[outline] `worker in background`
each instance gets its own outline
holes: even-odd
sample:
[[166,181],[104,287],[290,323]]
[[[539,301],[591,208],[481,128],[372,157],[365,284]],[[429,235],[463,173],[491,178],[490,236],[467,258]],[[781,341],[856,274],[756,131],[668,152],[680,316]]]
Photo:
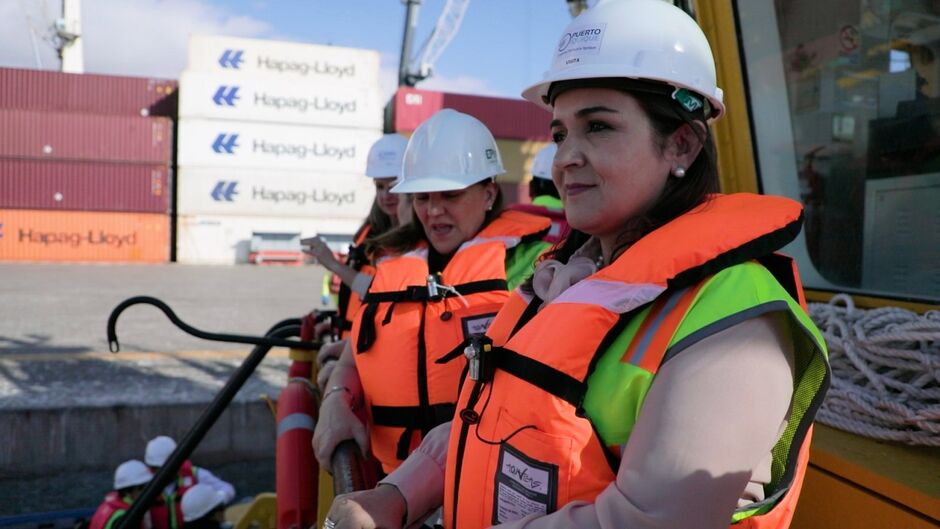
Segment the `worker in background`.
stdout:
[[[193,465],[191,461],[186,460],[180,468],[176,478],[169,484],[155,502],[151,510],[155,529],[178,529],[182,527],[183,521],[180,500],[188,489],[199,483],[205,484],[220,492],[223,496],[226,503],[231,502],[235,496],[235,489],[231,484],[219,478],[207,469]],[[154,438],[147,443],[145,454],[145,463],[155,472],[164,465],[177,446],[176,442],[170,437],[161,435]]]
[[789,526],[806,468],[812,422],[830,381],[824,340],[807,314],[792,259],[773,253],[798,237],[802,216],[801,204],[788,198],[748,194],[718,195],[718,170],[708,124],[722,117],[724,107],[709,43],[695,21],[679,8],[660,0],[607,0],[585,11],[566,27],[544,79],[522,92],[526,99],[553,112],[551,131],[558,148],[552,170],[572,231],[504,307],[489,328],[487,338],[467,344],[469,364],[452,423],[432,430],[412,456],[373,490],[336,497],[324,525],[345,528],[407,526],[444,503],[443,524],[446,528],[677,528],[714,529],[736,527],[781,529]]
[[558,147],[552,142],[540,149],[534,158],[532,165],[531,177],[529,183],[529,193],[531,204],[514,204],[511,209],[528,212],[548,217],[553,223],[545,239],[547,243],[557,244],[569,230],[559,193],[552,180],[551,167]]
[[[103,502],[97,509],[89,523],[89,529],[114,529],[119,518],[127,512],[133,502],[137,500],[152,477],[150,469],[142,462],[138,460],[129,460],[119,465],[115,471],[113,484],[115,489],[106,495]],[[148,529],[152,526],[149,513],[144,516],[140,528]]]
[[225,522],[224,511],[227,501],[223,493],[207,485],[200,483],[188,489],[182,496],[181,506],[184,523],[183,529],[221,529],[232,526]]
[[[340,343],[336,342],[323,346],[318,353],[317,360],[319,367],[317,378],[317,384],[321,391],[325,390],[326,384],[335,365],[334,361],[338,359],[343,347],[345,347],[345,340]],[[413,221],[414,215],[412,204],[412,195],[407,193],[403,193],[399,195],[399,201],[397,209],[397,217],[403,225]]]
[[[370,449],[386,473],[396,468],[431,428],[452,418],[459,379],[465,364],[460,344],[470,335],[483,332],[514,288],[532,273],[534,260],[548,247],[541,239],[551,223],[546,218],[502,209],[502,194],[494,178],[505,172],[495,139],[485,125],[474,117],[444,108],[418,127],[407,145],[400,178],[392,193],[411,193],[415,220],[369,242],[377,271],[354,322],[351,337],[328,382],[314,435],[314,451],[322,467],[327,469],[336,444],[354,438],[365,453]],[[356,409],[367,407],[368,426],[357,417]]]
[[[402,157],[408,140],[399,134],[386,134],[371,147],[367,159],[366,176],[373,178],[376,194],[370,213],[355,234],[345,261],[339,261],[324,240],[319,237],[304,238],[300,243],[308,248],[304,252],[313,256],[317,262],[331,272],[324,277],[325,292],[329,291],[328,285],[338,279],[337,314],[335,320],[318,325],[315,339],[322,340],[329,332],[337,338],[343,338],[351,327],[351,319],[358,310],[361,298],[367,289],[374,271],[369,256],[364,253],[364,241],[370,237],[378,237],[399,225],[398,212],[399,196],[390,192],[401,170]],[[327,377],[332,367],[326,367],[338,358],[344,346],[342,339],[321,347],[317,359],[321,374]]]
[[366,176],[372,178],[375,186],[376,194],[370,213],[355,234],[345,263],[339,261],[324,240],[319,237],[313,237],[301,240],[301,245],[308,247],[305,252],[311,255],[340,281],[339,294],[337,302],[339,334],[347,333],[351,324],[349,320],[358,308],[360,299],[368,287],[372,269],[368,257],[363,252],[363,242],[369,237],[377,237],[398,226],[397,212],[399,201],[398,195],[389,192],[400,172],[402,158],[407,141],[405,137],[393,133],[386,134],[371,147],[367,159]]

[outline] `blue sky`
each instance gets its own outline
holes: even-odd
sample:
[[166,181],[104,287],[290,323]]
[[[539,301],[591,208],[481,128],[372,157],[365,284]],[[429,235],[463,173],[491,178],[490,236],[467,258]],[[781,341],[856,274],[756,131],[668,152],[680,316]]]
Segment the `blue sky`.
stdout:
[[[83,24],[86,72],[176,78],[185,66],[185,44],[188,33],[204,33],[259,38],[269,38],[380,50],[386,91],[394,88],[406,6],[399,0],[83,0]],[[528,83],[536,81],[548,65],[554,44],[570,19],[565,0],[471,0],[461,29],[436,66],[435,77],[418,87],[516,97]],[[0,66],[54,69],[59,65],[52,47],[42,38],[56,15],[57,0],[0,0]],[[414,48],[419,48],[433,28],[446,0],[422,0]]]

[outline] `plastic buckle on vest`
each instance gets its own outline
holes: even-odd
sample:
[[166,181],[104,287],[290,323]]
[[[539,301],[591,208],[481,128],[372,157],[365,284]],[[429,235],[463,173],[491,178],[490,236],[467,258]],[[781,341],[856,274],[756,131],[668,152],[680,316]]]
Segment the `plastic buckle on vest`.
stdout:
[[434,274],[429,274],[427,277],[427,296],[429,300],[434,301],[438,301],[443,298],[443,294],[440,291],[440,286],[441,286],[438,275]]
[[492,341],[487,335],[474,335],[469,338],[469,343],[464,349],[464,354],[467,359],[468,365],[468,377],[472,380],[485,383],[491,381],[493,376]]

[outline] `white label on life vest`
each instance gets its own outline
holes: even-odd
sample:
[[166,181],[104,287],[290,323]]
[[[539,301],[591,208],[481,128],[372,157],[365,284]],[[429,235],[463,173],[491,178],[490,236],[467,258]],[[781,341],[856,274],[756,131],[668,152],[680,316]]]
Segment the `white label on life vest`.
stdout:
[[461,320],[465,340],[466,339],[474,335],[481,335],[485,334],[493,320],[495,319],[496,313],[489,313],[463,318]]
[[494,507],[492,523],[502,523],[517,520],[531,514],[547,514],[554,511],[557,500],[557,486],[558,466],[533,460],[505,443],[501,447],[499,457],[499,466],[496,477]]

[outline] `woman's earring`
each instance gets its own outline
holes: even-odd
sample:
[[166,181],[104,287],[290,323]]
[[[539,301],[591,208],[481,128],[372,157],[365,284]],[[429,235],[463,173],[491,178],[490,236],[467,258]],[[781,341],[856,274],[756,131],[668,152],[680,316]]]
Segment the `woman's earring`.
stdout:
[[673,171],[673,175],[677,178],[682,178],[684,177],[686,173],[686,169],[685,168],[681,166],[677,166]]
[[493,205],[491,204],[486,207],[486,211],[492,211],[493,207]]

